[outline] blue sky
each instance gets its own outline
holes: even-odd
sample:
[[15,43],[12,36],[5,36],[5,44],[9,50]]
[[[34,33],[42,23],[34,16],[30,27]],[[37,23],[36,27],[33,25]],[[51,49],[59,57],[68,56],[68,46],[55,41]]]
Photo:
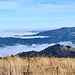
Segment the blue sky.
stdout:
[[0,0],[0,29],[27,29],[25,30],[30,29],[50,29],[54,28],[67,27],[75,27],[75,0]]

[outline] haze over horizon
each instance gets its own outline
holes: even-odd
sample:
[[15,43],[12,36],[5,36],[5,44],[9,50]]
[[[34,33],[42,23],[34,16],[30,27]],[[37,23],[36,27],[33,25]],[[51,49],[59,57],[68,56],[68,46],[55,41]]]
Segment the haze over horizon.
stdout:
[[0,0],[0,30],[11,29],[27,29],[25,30],[29,29],[27,30],[33,29],[31,30],[36,29],[34,30],[39,29],[54,29],[64,27],[75,27],[75,0]]

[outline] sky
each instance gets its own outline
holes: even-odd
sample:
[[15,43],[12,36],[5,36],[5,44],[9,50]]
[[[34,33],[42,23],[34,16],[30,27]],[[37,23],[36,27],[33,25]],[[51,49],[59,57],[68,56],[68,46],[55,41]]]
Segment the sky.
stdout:
[[75,0],[0,0],[0,30],[3,29],[29,29],[27,30],[32,29],[50,29],[54,28],[67,27],[75,27]]

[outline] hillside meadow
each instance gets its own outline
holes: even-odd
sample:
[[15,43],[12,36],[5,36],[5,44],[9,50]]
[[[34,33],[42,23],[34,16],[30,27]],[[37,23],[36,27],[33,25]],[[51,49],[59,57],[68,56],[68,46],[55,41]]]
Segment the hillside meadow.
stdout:
[[75,59],[73,58],[62,58],[48,57],[42,57],[28,58],[27,57],[25,58],[18,57],[14,56],[15,57],[8,57],[0,58],[0,75],[75,75]]

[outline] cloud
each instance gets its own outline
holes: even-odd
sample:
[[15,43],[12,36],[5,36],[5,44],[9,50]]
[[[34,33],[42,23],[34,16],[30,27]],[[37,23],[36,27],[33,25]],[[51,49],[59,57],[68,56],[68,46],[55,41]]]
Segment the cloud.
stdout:
[[70,41],[66,41],[62,42],[63,41],[59,42],[59,44],[67,46],[75,47],[75,44]]
[[[16,17],[21,15],[23,19],[25,19],[28,17],[29,18],[33,18],[35,21],[35,19],[38,20],[35,18],[43,18],[41,19],[45,18],[47,19],[48,17],[48,20],[51,16],[51,18],[55,16],[57,14],[58,15],[59,14],[60,16],[60,12],[62,14],[63,13],[67,13],[65,14],[70,13],[74,13],[75,12],[74,8],[75,10],[75,1],[71,0],[73,1],[63,0],[65,1],[61,0],[62,1],[58,0],[43,0],[45,1],[41,0],[35,0],[37,1],[33,0],[2,0],[4,1],[1,0],[0,3],[0,11],[4,10],[2,11],[4,12],[0,12],[1,13],[6,16],[7,13],[9,16],[5,17],[2,18],[6,18],[10,20],[11,18],[13,21],[13,17],[14,15],[14,19],[19,17]],[[68,4],[64,4],[66,5],[60,3],[71,3],[70,5]],[[58,3],[60,4],[52,4],[53,2]],[[10,15],[11,17],[12,18],[9,17]],[[26,16],[27,14],[27,17]]]
[[[11,28],[16,28],[20,27],[19,28],[23,26],[21,25],[23,25],[25,29],[30,27],[30,28],[32,27],[39,28],[41,25],[41,29],[45,26],[46,28],[51,27],[56,25],[56,27],[61,27],[61,25],[64,26],[73,25],[74,27],[75,13],[75,1],[73,0],[0,0],[0,26],[1,24],[0,29],[2,25],[2,28],[6,27],[10,29]],[[14,24],[15,26],[15,27],[13,26]],[[30,26],[31,24],[31,27]]]
[[23,36],[21,37],[14,37],[17,38],[28,39],[39,38],[49,38],[51,36],[26,36],[28,37],[24,36],[26,37]]
[[[4,38],[7,37],[12,37],[19,38],[23,36],[24,35],[31,35],[39,33],[40,32],[34,32],[22,30],[0,30],[0,37]],[[18,36],[15,36],[16,35]]]
[[51,36],[24,36],[27,35],[33,35],[39,33],[39,31],[37,32],[26,31],[20,30],[4,30],[6,31],[1,30],[0,33],[0,37],[4,38],[8,37],[19,38],[23,39],[27,39],[40,38],[47,38]]
[[[50,13],[54,12],[52,13],[56,12],[54,13],[63,13],[61,12],[66,13],[68,12],[69,13],[74,13],[75,12],[74,8],[75,10],[75,5],[60,5],[48,4],[39,4],[38,7],[39,10],[42,11],[47,11],[47,14],[49,12]],[[71,10],[73,11],[70,11]]]
[[[50,43],[52,44],[32,44],[31,46],[27,45],[18,44],[14,46],[12,46],[0,47],[0,56],[4,56],[8,55],[15,54],[22,52],[33,51],[40,51],[50,46],[55,45],[55,43]],[[65,41],[63,42],[64,41],[57,43],[62,45],[75,47],[75,44],[70,41]]]
[[14,46],[7,46],[3,48],[0,48],[0,56],[4,56],[8,55],[15,54],[22,52],[30,51],[34,50],[35,51],[39,51],[44,49],[48,47],[49,46],[51,46],[55,44],[53,43],[51,44],[40,44],[42,45],[38,44],[37,45],[35,44],[30,45],[32,46],[18,44]]
[[[66,8],[67,9],[67,8],[75,8],[74,6],[75,6],[75,1],[72,0],[72,1],[69,1],[69,0],[62,0],[60,1],[60,0],[57,0],[57,1],[56,0],[45,0],[43,1],[43,0],[36,0],[36,1],[35,0],[4,0],[2,1],[2,0],[0,1],[0,9],[12,9],[15,10],[15,11],[18,10],[18,11],[22,9],[25,9],[21,11],[25,11],[25,10],[28,11],[27,9],[35,9],[35,10],[41,7],[44,8],[46,10],[46,9],[50,9],[50,10],[54,8],[54,9],[57,9],[57,8]],[[65,5],[60,3],[71,3],[71,5],[67,5],[67,4]],[[59,3],[59,4],[52,4],[54,1],[55,3]],[[35,9],[36,8],[36,9]]]

